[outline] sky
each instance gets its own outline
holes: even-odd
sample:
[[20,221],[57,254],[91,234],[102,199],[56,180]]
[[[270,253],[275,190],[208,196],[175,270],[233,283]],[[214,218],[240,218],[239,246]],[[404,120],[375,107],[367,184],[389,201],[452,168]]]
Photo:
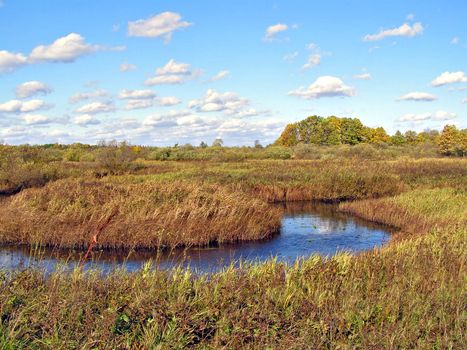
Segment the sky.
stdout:
[[237,1],[89,0],[0,0],[0,141],[8,144],[81,143],[93,144],[103,140],[127,141],[134,144],[159,146],[190,143],[197,146],[202,140],[209,144],[216,138],[224,139],[224,145],[253,145],[256,140],[266,145],[277,139],[286,124],[298,121],[310,115],[357,117],[366,125],[373,127],[382,126],[390,133],[409,130],[440,129],[448,123],[465,129],[467,123],[467,1],[394,0],[390,1],[349,0],[311,1]]

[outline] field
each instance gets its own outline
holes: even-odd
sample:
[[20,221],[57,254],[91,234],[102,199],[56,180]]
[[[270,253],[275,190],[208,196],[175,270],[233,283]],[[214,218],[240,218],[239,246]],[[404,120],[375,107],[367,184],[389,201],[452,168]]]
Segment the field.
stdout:
[[0,273],[0,349],[137,348],[146,349],[193,348],[355,349],[407,348],[428,349],[457,349],[465,346],[466,314],[466,273],[467,161],[462,158],[441,158],[432,154],[408,153],[400,149],[376,148],[363,149],[337,148],[316,149],[313,157],[303,157],[303,150],[281,148],[244,151],[244,159],[232,156],[243,152],[226,149],[213,151],[206,160],[154,160],[149,157],[130,158],[120,167],[94,159],[90,151],[74,162],[62,158],[35,162],[13,159],[11,165],[28,171],[2,172],[0,177],[4,192],[12,193],[1,200],[0,241],[4,243],[85,248],[92,240],[93,230],[113,212],[117,213],[98,239],[99,247],[126,249],[175,247],[266,238],[276,232],[280,223],[280,212],[269,203],[280,201],[320,200],[340,203],[339,209],[369,220],[394,226],[399,230],[385,247],[356,255],[341,253],[329,259],[313,256],[290,265],[272,261],[260,264],[244,264],[239,270],[232,267],[212,275],[202,277],[182,268],[169,273],[151,269],[150,262],[138,273],[118,271],[104,277],[97,271],[47,274],[35,269]]

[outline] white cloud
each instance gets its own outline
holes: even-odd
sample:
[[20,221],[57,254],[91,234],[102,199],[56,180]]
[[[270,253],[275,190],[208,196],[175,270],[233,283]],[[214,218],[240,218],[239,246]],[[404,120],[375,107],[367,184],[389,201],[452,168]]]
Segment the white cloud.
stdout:
[[436,87],[448,84],[455,83],[467,82],[467,77],[463,71],[460,71],[456,72],[445,72],[440,75],[434,79],[431,83],[431,85]]
[[230,73],[228,70],[223,70],[219,72],[209,80],[212,81],[216,81],[224,79],[228,77],[229,77]]
[[397,120],[400,122],[407,122],[418,123],[429,120],[439,121],[440,120],[451,120],[456,118],[457,116],[455,113],[443,111],[438,111],[434,113],[432,113],[428,112],[416,114],[412,113],[409,113],[404,115]]
[[126,110],[143,109],[148,108],[154,106],[156,99],[156,94],[154,91],[145,89],[147,90],[123,90],[119,93],[118,98],[123,100],[127,100],[126,104],[124,108]]
[[53,62],[63,62],[68,63],[73,61],[80,57],[94,53],[102,49],[102,47],[98,45],[93,45],[86,43],[83,37],[76,33],[71,33],[63,37],[56,39],[51,45],[40,45],[34,48],[29,56],[29,60],[32,62],[44,61]]
[[119,93],[118,98],[121,99],[152,99],[156,97],[156,93],[154,91],[150,90],[123,90]]
[[443,111],[437,111],[432,117],[433,120],[451,120],[456,118],[457,117],[456,113],[449,112]]
[[15,100],[11,100],[4,103],[0,104],[0,112],[13,113],[22,113],[33,112],[38,110],[50,108],[51,106],[45,103],[43,100],[34,99],[27,101]]
[[135,70],[137,68],[136,65],[128,63],[122,63],[119,67],[119,71],[122,72],[127,72],[133,70]]
[[107,97],[108,95],[107,91],[103,90],[94,90],[96,91],[81,93],[77,93],[73,95],[69,98],[69,102],[72,103],[78,103],[78,102],[94,98],[98,98]]
[[29,64],[41,62],[63,62],[67,63],[75,61],[79,57],[87,55],[103,50],[109,50],[120,51],[125,49],[125,47],[118,47],[108,48],[98,45],[93,45],[86,43],[83,37],[76,33],[71,33],[63,37],[58,38],[51,45],[41,45],[34,47],[29,56],[27,56],[21,53],[11,53],[4,50],[0,51],[0,73],[10,72],[22,66]]
[[306,49],[314,51],[319,49],[319,46],[315,43],[311,42],[309,43],[305,46],[306,48]]
[[28,124],[33,125],[47,124],[51,122],[51,119],[47,116],[39,114],[28,114],[23,117],[24,121]]
[[93,116],[89,114],[82,114],[84,115],[80,115],[74,118],[73,123],[74,123],[81,126],[95,125],[100,124],[100,121],[98,120]]
[[313,55],[309,55],[307,63],[306,63],[301,67],[304,69],[309,69],[321,63],[321,55],[319,54],[311,54]]
[[322,97],[353,96],[355,95],[355,91],[353,88],[346,85],[344,83],[341,79],[331,76],[323,76],[318,78],[310,85],[306,88],[300,88],[289,92],[288,95],[300,97],[306,99],[318,99]]
[[415,101],[424,101],[428,102],[429,101],[433,101],[437,100],[437,96],[428,93],[420,92],[410,92],[398,98],[398,100]]
[[236,93],[230,92],[220,93],[213,89],[209,89],[201,99],[189,101],[188,107],[195,109],[199,112],[223,112],[227,115],[234,115],[241,117],[255,116],[259,114],[259,112],[250,107],[250,103],[248,99],[239,97]]
[[17,86],[15,92],[17,98],[26,98],[41,94],[41,95],[45,95],[51,93],[52,89],[47,85],[46,84],[39,81],[28,81]]
[[362,74],[353,75],[354,79],[363,80],[371,80],[372,78],[371,74],[369,73],[360,73]]
[[110,103],[106,102],[105,103],[101,102],[93,102],[88,104],[87,104],[80,107],[75,110],[76,113],[91,114],[103,113],[115,111],[115,107]]
[[292,62],[298,57],[299,53],[298,51],[294,51],[296,52],[289,53],[283,56],[283,60],[287,62]]
[[170,59],[167,64],[163,67],[156,69],[156,75],[150,78],[145,81],[145,85],[152,86],[152,85],[171,84],[182,84],[191,79],[195,78],[201,74],[200,71],[192,71],[189,64],[185,63],[179,63],[172,59]]
[[265,40],[270,41],[274,39],[278,33],[288,30],[288,25],[280,23],[273,25],[267,27],[265,36]]
[[0,73],[6,73],[14,71],[14,70],[27,64],[27,57],[20,53],[12,53],[5,50],[0,50]]
[[406,22],[399,27],[385,30],[381,29],[378,33],[374,34],[368,34],[362,39],[365,41],[376,41],[381,40],[387,37],[395,37],[400,36],[409,37],[413,37],[417,35],[422,34],[424,29],[422,24],[419,22],[412,24],[412,26]]
[[410,21],[414,20],[415,16],[414,14],[410,14],[408,15],[407,15],[406,19]]
[[159,105],[164,106],[170,106],[177,105],[181,103],[181,100],[176,97],[172,96],[168,96],[166,97],[159,97],[157,101]]
[[133,22],[128,22],[128,34],[129,36],[157,38],[162,37],[165,43],[170,42],[173,32],[176,30],[188,27],[193,24],[182,20],[181,19],[181,15],[173,12],[163,12],[144,20],[140,19]]
[[459,37],[453,37],[451,41],[451,44],[455,45],[459,44],[460,40]]
[[127,100],[126,104],[124,107],[125,110],[143,109],[152,107],[155,103],[155,99],[129,99],[131,100]]
[[462,103],[467,103],[467,98],[464,98],[462,101]]
[[187,111],[178,111],[172,110],[167,113],[163,114],[154,114],[149,116],[143,121],[142,125],[148,127],[169,127],[177,125],[176,118],[186,116],[191,114]]

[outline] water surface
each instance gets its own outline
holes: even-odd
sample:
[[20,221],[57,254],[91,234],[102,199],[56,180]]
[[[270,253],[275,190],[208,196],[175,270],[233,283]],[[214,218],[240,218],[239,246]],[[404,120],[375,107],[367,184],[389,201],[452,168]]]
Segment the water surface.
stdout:
[[[107,273],[118,266],[130,271],[138,270],[147,261],[151,259],[156,267],[162,269],[168,269],[179,266],[189,267],[199,272],[213,272],[233,263],[238,265],[240,261],[264,261],[274,257],[281,261],[293,262],[297,259],[316,254],[324,256],[330,256],[340,251],[347,251],[355,253],[381,246],[389,240],[389,228],[372,223],[338,212],[335,205],[310,202],[279,204],[284,211],[280,233],[267,240],[229,244],[223,244],[215,247],[178,249],[163,252],[145,251],[130,252],[112,251],[101,251],[93,252],[89,261],[85,264],[85,268],[98,268]],[[84,252],[77,252],[52,249],[43,249],[39,252],[26,247],[6,246],[0,247],[0,268],[15,269],[36,266],[49,271],[54,271],[59,264],[71,269],[76,266]]]

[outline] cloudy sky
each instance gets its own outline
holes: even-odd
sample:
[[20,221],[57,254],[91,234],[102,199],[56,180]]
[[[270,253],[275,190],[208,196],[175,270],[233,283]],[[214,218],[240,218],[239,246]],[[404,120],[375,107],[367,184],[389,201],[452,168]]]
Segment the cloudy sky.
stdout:
[[285,125],[313,114],[358,117],[368,126],[383,126],[390,134],[398,130],[440,128],[447,123],[467,127],[467,2],[463,0],[430,1],[424,0],[356,1],[262,1],[240,0],[236,1],[90,0],[0,0],[0,139],[10,144],[28,143],[77,142],[94,143],[100,140],[127,140],[134,144],[163,145],[209,142],[219,136],[229,145],[252,145],[256,139],[265,144],[275,141]]

